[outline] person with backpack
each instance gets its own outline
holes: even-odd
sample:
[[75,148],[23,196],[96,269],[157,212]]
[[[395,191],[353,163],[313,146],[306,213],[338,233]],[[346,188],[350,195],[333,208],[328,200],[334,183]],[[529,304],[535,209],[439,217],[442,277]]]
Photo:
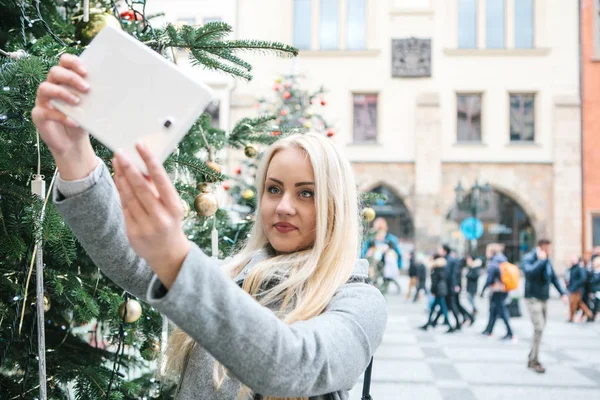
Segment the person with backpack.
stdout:
[[486,249],[486,256],[488,260],[487,265],[488,274],[486,282],[482,290],[481,295],[483,297],[485,290],[489,287],[491,292],[490,299],[490,313],[487,327],[482,333],[483,335],[490,336],[492,335],[495,323],[498,316],[502,318],[506,326],[507,334],[500,340],[515,342],[516,338],[513,334],[509,320],[509,315],[506,303],[508,292],[505,284],[502,279],[501,264],[508,262],[506,257],[503,253],[503,245],[496,243],[490,243]]
[[525,283],[525,297],[534,329],[534,334],[528,360],[528,367],[538,373],[544,373],[545,369],[539,361],[539,350],[543,331],[546,325],[547,315],[547,301],[549,297],[550,284],[553,284],[560,294],[564,303],[568,305],[568,298],[558,279],[549,256],[551,248],[551,242],[546,239],[541,239],[538,243],[537,247],[523,258],[522,265],[526,280]]
[[117,151],[112,162],[114,178],[104,161],[97,157],[88,134],[50,105],[57,99],[77,103],[74,93],[88,90],[85,68],[77,56],[63,53],[59,66],[52,67],[46,81],[39,86],[32,118],[41,138],[49,148],[59,171],[52,194],[54,204],[96,265],[115,283],[146,302],[179,327],[170,336],[166,354],[169,377],[180,377],[176,399],[269,399],[308,398],[312,400],[345,399],[363,372],[369,377],[372,357],[382,341],[387,319],[386,302],[382,294],[367,282],[367,263],[359,259],[360,221],[355,179],[350,163],[337,146],[324,135],[316,133],[290,135],[275,142],[263,154],[255,180],[257,189],[256,220],[243,249],[223,267],[188,238],[183,229],[184,212],[179,195],[162,164],[144,143],[135,146],[150,174],[143,175],[129,155]]
[[581,309],[588,319],[592,319],[592,314],[582,296],[588,281],[588,273],[583,265],[583,261],[576,257],[574,257],[573,263],[569,270],[569,279],[567,287],[569,294],[570,310],[568,322],[573,323],[575,315],[578,309]]

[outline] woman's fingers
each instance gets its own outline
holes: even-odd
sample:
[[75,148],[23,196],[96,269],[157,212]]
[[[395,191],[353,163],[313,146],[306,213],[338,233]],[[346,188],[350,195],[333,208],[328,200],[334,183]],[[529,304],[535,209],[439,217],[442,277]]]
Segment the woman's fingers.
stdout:
[[79,128],[78,124],[59,111],[53,109],[45,108],[40,106],[36,106],[32,111],[32,119],[35,124],[40,124],[46,121],[52,121],[60,123],[72,128]]
[[117,172],[121,180],[119,185],[123,187],[125,199],[129,204],[138,203],[146,215],[149,215],[155,218],[162,212],[162,207],[159,199],[152,187],[152,183],[147,180],[142,174],[131,162],[123,152],[118,152],[114,155],[117,162]]
[[59,65],[63,67],[74,71],[83,77],[87,76],[87,72],[80,59],[76,56],[71,54],[66,53],[61,56],[59,61]]
[[38,88],[36,100],[36,105],[44,105],[52,99],[59,99],[73,105],[77,105],[80,101],[79,97],[71,91],[66,88],[66,87],[56,84],[48,82],[42,82]]
[[171,181],[165,169],[151,152],[145,144],[137,143],[136,148],[146,165],[151,178],[155,185],[162,201],[170,212],[181,212],[181,205],[178,194]]
[[54,66],[49,70],[47,81],[51,83],[64,85],[70,87],[79,91],[83,93],[89,91],[90,87],[89,85],[82,76],[72,70],[59,66]]

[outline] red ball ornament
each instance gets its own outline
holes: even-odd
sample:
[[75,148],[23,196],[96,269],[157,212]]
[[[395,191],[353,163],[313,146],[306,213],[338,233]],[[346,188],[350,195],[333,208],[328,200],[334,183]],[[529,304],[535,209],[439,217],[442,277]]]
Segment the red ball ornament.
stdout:
[[320,103],[321,103],[322,106],[325,106],[326,104],[326,102],[323,98]]
[[279,91],[281,89],[281,85],[280,84],[276,84],[273,86],[273,90],[275,91]]
[[123,19],[131,21],[136,20],[143,20],[143,18],[142,14],[131,9],[126,10],[120,13],[120,17]]
[[224,182],[222,186],[224,190],[228,191],[231,187],[231,184],[228,182]]
[[335,132],[334,130],[330,128],[330,129],[327,130],[327,135],[328,137],[332,137],[335,136]]
[[280,113],[281,116],[287,116],[288,113],[287,110],[283,109],[285,110],[281,110]]
[[241,167],[236,167],[234,171],[236,173],[234,174],[240,175],[242,170],[241,171]]
[[274,136],[280,136],[281,134],[281,132],[279,131],[275,131],[271,132],[271,135]]
[[283,98],[287,100],[288,99],[292,97],[291,93],[289,91],[285,91],[283,94]]

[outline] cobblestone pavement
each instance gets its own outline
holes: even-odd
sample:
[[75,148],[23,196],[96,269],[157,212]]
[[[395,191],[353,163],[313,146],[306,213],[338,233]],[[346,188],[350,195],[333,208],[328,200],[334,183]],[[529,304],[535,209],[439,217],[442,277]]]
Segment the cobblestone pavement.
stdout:
[[[388,295],[388,323],[384,339],[375,356],[372,383],[372,395],[374,400],[414,399],[425,400],[503,400],[538,399],[585,400],[600,399],[600,322],[567,324],[567,306],[557,299],[549,300],[549,318],[542,342],[540,360],[547,369],[546,374],[538,374],[527,368],[527,358],[533,332],[525,304],[521,299],[522,317],[511,319],[511,325],[517,337],[517,343],[501,342],[500,338],[506,334],[503,320],[497,320],[493,337],[489,338],[480,334],[487,323],[487,299],[477,299],[480,311],[474,326],[463,328],[461,332],[446,334],[444,325],[426,332],[416,329],[426,321],[424,297],[418,304],[406,302],[403,295]],[[350,400],[361,398],[362,378],[351,393]],[[468,308],[466,298],[461,302]]]

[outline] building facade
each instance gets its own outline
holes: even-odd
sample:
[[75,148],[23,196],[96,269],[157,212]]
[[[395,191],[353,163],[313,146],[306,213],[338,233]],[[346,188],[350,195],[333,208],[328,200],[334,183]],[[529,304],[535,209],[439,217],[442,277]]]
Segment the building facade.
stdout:
[[325,115],[336,124],[336,139],[352,160],[362,190],[383,191],[392,195],[399,211],[379,207],[386,219],[403,221],[392,226],[406,244],[423,251],[433,250],[440,242],[451,242],[460,253],[468,250],[458,226],[467,213],[456,209],[455,188],[459,181],[467,189],[476,182],[490,184],[492,191],[489,210],[479,212],[486,231],[477,246],[480,251],[487,241],[504,241],[515,262],[540,238],[550,238],[554,243],[554,256],[561,270],[570,256],[581,252],[581,120],[579,94],[578,2],[551,0],[263,0],[260,7],[270,12],[257,14],[255,1],[241,0],[237,3],[239,37],[276,40],[297,45],[301,50],[297,60],[257,57],[251,59],[256,77],[251,83],[238,85],[233,94],[231,116],[252,114],[256,97],[269,91],[276,76],[292,72],[306,76],[307,86],[324,85],[328,91]]
[[583,163],[583,235],[583,252],[588,253],[596,246],[600,246],[600,177],[598,173],[600,169],[600,112],[600,73],[600,0],[581,0],[581,32],[582,54],[582,91]]

